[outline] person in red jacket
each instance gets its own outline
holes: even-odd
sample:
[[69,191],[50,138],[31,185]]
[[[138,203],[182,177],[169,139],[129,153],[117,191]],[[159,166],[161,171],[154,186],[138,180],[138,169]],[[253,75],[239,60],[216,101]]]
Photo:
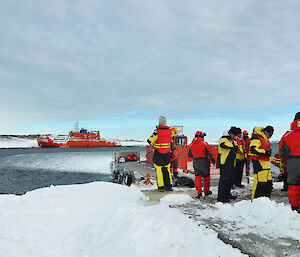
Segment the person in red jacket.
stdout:
[[291,124],[291,131],[284,134],[279,143],[279,157],[284,160],[286,160],[286,166],[288,178],[288,195],[290,202],[292,210],[296,210],[300,214],[300,111],[295,116],[294,120]]
[[198,131],[197,131],[193,140],[188,149],[188,156],[194,159],[193,161],[193,165],[195,174],[195,186],[198,193],[198,195],[196,198],[200,199],[202,195],[202,190],[201,181],[203,177],[203,184],[205,197],[213,193],[209,190],[210,186],[210,165],[211,161],[215,165],[215,161],[208,143],[204,141],[204,137],[206,134],[202,132]]
[[248,135],[248,133],[245,129],[245,131],[243,131],[243,139],[245,143],[245,160],[246,172],[246,176],[249,176],[250,174],[250,160],[248,156],[249,152],[250,141],[251,141]]

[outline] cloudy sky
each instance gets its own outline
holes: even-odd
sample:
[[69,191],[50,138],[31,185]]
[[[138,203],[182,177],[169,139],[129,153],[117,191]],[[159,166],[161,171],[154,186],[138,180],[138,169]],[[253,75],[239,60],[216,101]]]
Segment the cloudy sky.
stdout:
[[233,125],[251,131],[254,126],[274,125],[275,130],[274,139],[279,139],[288,128],[296,112],[300,110],[300,2],[295,0],[243,0],[213,1],[191,0],[155,0],[147,1],[133,0],[119,1],[83,0],[79,1],[53,0],[49,1],[35,0],[20,1],[14,0],[0,0],[0,109],[0,134],[68,132],[77,120],[88,129],[100,129],[105,138],[129,138],[144,139],[152,133],[159,115],[166,115],[169,125],[183,125],[185,133],[191,137],[196,130],[206,131],[208,140],[217,140],[225,129]]

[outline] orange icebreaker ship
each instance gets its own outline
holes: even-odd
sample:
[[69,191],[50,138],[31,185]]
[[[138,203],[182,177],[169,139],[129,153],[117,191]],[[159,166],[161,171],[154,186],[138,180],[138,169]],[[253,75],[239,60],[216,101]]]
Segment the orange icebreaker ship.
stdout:
[[78,132],[74,131],[69,132],[69,135],[58,135],[56,136],[52,135],[44,136],[40,136],[37,140],[39,146],[42,147],[67,147],[65,148],[72,147],[118,147],[121,145],[113,141],[107,141],[103,139],[100,138],[100,132],[98,131],[87,131],[86,129],[82,129]]

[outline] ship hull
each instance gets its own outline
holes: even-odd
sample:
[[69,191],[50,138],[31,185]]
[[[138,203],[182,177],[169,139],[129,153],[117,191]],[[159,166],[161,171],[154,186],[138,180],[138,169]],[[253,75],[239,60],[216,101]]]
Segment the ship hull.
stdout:
[[81,141],[73,140],[68,140],[64,142],[60,142],[58,143],[53,140],[49,139],[38,139],[37,141],[39,146],[41,147],[48,148],[54,148],[59,147],[68,148],[72,148],[91,147],[120,147],[121,145],[114,142],[111,142],[103,140],[79,140]]

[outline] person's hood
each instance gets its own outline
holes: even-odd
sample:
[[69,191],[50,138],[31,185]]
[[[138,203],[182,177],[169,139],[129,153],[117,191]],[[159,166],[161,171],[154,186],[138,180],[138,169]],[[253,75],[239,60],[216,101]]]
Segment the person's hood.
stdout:
[[254,131],[254,134],[257,134],[262,136],[265,140],[267,143],[268,139],[267,137],[262,130],[265,128],[263,127],[256,127]]
[[300,130],[300,119],[296,120],[295,121],[291,123],[291,130]]

